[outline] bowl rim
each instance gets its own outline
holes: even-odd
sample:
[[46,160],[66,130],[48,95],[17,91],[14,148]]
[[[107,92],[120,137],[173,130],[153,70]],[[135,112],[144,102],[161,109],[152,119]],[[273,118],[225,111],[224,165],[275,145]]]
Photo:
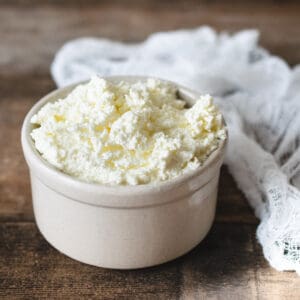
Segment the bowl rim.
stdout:
[[[217,149],[212,152],[201,166],[194,170],[189,171],[174,178],[160,182],[135,185],[105,185],[100,183],[86,182],[65,173],[52,165],[44,159],[35,147],[34,142],[30,135],[32,128],[30,121],[31,117],[43,106],[48,102],[57,101],[60,97],[58,95],[71,92],[76,86],[86,83],[88,81],[82,81],[77,83],[60,88],[54,90],[43,97],[33,105],[27,114],[23,122],[21,133],[21,138],[22,146],[25,158],[30,170],[33,164],[34,164],[40,168],[50,176],[51,175],[65,183],[69,186],[80,186],[81,189],[95,193],[99,193],[104,196],[106,195],[121,196],[151,195],[151,193],[169,191],[173,188],[181,185],[205,172],[209,167],[218,162],[223,160],[224,154],[228,139],[228,130],[224,118],[223,119],[224,126],[226,131],[226,135],[225,139],[221,141]],[[132,82],[140,80],[143,81],[152,78],[169,83],[176,86],[180,93],[185,93],[186,97],[196,98],[201,94],[174,82],[152,76],[100,76],[104,79],[117,82],[122,81],[127,81]],[[90,202],[88,201],[80,201],[83,202]]]

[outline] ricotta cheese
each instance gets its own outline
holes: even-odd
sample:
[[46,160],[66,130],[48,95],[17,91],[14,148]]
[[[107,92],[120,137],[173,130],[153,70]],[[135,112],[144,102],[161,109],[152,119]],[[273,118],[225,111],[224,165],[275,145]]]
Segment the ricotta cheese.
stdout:
[[152,183],[163,181],[176,177],[188,171],[198,168],[226,136],[221,114],[214,104],[211,96],[207,95],[201,96],[191,108],[185,108],[185,102],[177,98],[176,88],[171,84],[155,79],[133,83],[122,82],[115,84],[96,76],[91,79],[89,83],[77,86],[68,96],[53,103],[48,103],[36,114],[32,117],[31,122],[34,126],[31,135],[37,149],[45,160],[65,173],[84,181],[112,185],[132,185]]

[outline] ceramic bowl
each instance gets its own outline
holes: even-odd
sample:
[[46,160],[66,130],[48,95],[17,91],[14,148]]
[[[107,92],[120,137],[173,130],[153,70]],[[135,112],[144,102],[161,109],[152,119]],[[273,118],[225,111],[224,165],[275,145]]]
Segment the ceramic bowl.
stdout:
[[[213,222],[215,213],[219,174],[223,159],[226,144],[226,140],[221,143],[218,149],[213,152],[202,166],[195,170],[168,181],[157,184],[150,184],[134,186],[108,186],[92,183],[83,182],[60,171],[45,161],[36,149],[30,134],[33,128],[30,122],[31,117],[45,104],[66,96],[77,85],[72,85],[55,91],[47,95],[35,104],[25,118],[22,129],[22,145],[24,153],[30,172],[34,213],[37,225],[41,233],[52,246],[73,259],[89,264],[106,268],[127,269],[141,268],[160,264],[176,258],[186,253],[196,246],[207,234]],[[176,84],[181,98],[191,106],[199,94]],[[111,77],[107,79],[117,82],[121,80],[133,82],[137,80],[145,80],[145,77]]]

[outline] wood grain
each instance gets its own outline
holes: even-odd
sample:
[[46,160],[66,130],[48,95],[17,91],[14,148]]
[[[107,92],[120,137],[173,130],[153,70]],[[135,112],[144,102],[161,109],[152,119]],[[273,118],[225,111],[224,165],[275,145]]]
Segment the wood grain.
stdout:
[[232,0],[214,1],[202,0],[158,1],[142,0],[112,1],[80,0],[72,1],[0,0],[0,212],[0,299],[171,299],[300,299],[300,278],[293,272],[280,273],[271,268],[263,257],[260,245],[256,241],[255,232],[258,221],[254,216],[243,195],[238,189],[226,167],[222,168],[215,225],[205,240],[191,252],[183,257],[158,267],[132,271],[113,271],[84,265],[68,258],[51,247],[42,237],[35,226],[31,202],[30,186],[27,167],[22,154],[20,142],[20,132],[22,121],[26,113],[35,102],[55,87],[49,73],[49,67],[55,53],[66,40],[82,36],[106,37],[129,42],[140,42],[154,31],[193,27],[208,24],[219,30],[235,31],[244,28],[257,28],[261,30],[262,44],[275,54],[282,56],[292,65],[300,62],[300,1],[267,1]]
[[80,4],[74,5],[54,5],[52,1],[47,1],[40,5],[2,5],[0,12],[1,41],[0,56],[0,73],[26,73],[31,72],[48,73],[50,63],[56,50],[67,40],[78,37],[85,36],[107,37],[132,42],[141,41],[154,31],[193,27],[205,24],[213,26],[219,30],[226,30],[231,32],[243,28],[258,28],[262,34],[262,45],[276,54],[283,56],[289,63],[294,64],[300,61],[300,54],[298,50],[300,45],[299,25],[300,13],[300,3],[285,5],[259,3],[248,1],[245,5],[228,4],[221,2],[208,4],[203,1],[192,4],[187,1],[177,1],[175,6],[172,1],[143,1],[139,4],[129,6],[126,1],[118,1],[119,5],[105,1],[87,5]]
[[108,270],[81,264],[61,254],[50,246],[41,236],[33,223],[15,223],[5,224],[1,223],[0,239],[6,242],[4,246],[0,248],[0,286],[5,288],[0,288],[0,299],[32,299],[31,296],[35,299],[95,299],[99,297],[110,299],[122,297],[139,299],[154,296],[158,298],[170,299],[175,298],[179,292],[180,286],[180,276],[179,265],[175,262],[161,266],[158,270],[154,268],[150,268],[145,270],[127,271]]
[[256,245],[254,234],[254,225],[215,224],[207,238],[198,246],[188,254],[172,262],[156,267],[138,270],[126,271],[109,270],[81,264],[61,254],[49,245],[42,237],[33,223],[17,222],[19,223],[0,223],[0,238],[3,244],[0,248],[0,299],[81,299],[85,298],[93,299],[188,299],[297,299],[300,293],[299,278],[293,273],[279,273],[269,268]]

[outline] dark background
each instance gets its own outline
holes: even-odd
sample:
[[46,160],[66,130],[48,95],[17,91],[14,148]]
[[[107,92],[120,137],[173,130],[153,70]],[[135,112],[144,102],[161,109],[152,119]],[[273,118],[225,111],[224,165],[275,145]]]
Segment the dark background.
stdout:
[[0,279],[0,299],[80,299],[84,298],[191,299],[300,299],[300,279],[294,272],[280,273],[271,268],[265,260],[260,245],[256,242],[255,232],[258,222],[224,166],[222,172],[216,221],[210,233],[203,243],[186,256],[158,267],[132,271],[113,271],[84,265],[68,258],[56,251],[42,238],[35,225],[33,216],[28,172],[20,149],[20,127],[25,114],[36,101],[55,87],[49,72],[49,67],[55,53],[66,40],[82,36],[106,37],[129,42],[141,41],[154,31],[190,28],[202,25],[210,25],[219,30],[235,31],[247,28],[258,28],[261,32],[261,44],[274,54],[282,56],[291,66],[300,63],[300,1],[253,1],[249,0],[199,1],[152,1],[148,0],[116,1],[37,1],[6,1],[0,0]]

